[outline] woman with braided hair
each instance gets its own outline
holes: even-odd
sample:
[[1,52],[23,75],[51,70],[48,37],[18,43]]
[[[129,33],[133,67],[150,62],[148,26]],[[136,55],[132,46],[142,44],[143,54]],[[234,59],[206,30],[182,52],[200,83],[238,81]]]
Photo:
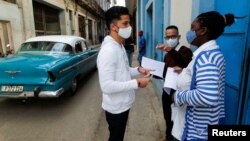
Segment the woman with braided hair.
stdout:
[[[215,125],[222,124],[223,120],[225,116],[224,100],[225,86],[225,60],[223,55],[219,47],[216,42],[216,39],[223,33],[226,26],[231,26],[234,22],[234,18],[235,18],[233,14],[227,14],[223,16],[219,13],[215,11],[212,11],[200,14],[191,24],[191,30],[187,32],[186,37],[189,43],[198,47],[198,49],[193,53],[193,57],[187,68],[184,68],[177,81],[177,90],[173,96],[173,100],[175,105],[186,105],[185,122],[184,129],[181,140],[194,141],[204,141],[208,139],[208,125]],[[190,89],[185,90],[181,87],[186,87],[190,85]]]

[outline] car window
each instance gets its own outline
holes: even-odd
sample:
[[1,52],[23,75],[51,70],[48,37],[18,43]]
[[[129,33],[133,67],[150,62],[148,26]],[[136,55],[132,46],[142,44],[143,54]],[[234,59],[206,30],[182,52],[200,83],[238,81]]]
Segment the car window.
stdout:
[[73,49],[70,45],[66,45],[65,49],[64,47],[64,52],[68,52],[69,54],[73,54]]
[[28,42],[21,45],[21,47],[18,52],[21,53],[37,53],[50,54],[59,53],[63,54],[67,53],[68,54],[72,54],[73,52],[73,51],[72,47],[64,43],[55,42],[43,41],[39,41],[37,42]]
[[18,51],[25,51],[29,50],[30,47],[31,49],[31,44],[29,43],[24,43],[23,45],[22,43],[20,50]]
[[20,51],[41,51],[42,46],[41,43],[37,42],[29,42],[31,43],[26,43],[22,44],[21,49],[20,47]]
[[81,42],[77,42],[75,46],[75,49],[76,53],[83,52],[83,48],[82,47]]
[[56,52],[62,52],[65,46],[65,44],[61,43],[54,43],[52,47],[51,51]]
[[82,41],[81,43],[84,51],[86,51],[88,49],[88,45],[87,47],[86,42]]

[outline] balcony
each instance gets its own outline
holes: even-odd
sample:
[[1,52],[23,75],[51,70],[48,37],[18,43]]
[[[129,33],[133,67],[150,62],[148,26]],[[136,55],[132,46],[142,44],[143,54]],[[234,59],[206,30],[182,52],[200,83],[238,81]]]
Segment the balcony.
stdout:
[[104,18],[104,12],[103,10],[98,4],[95,0],[76,0],[77,4],[81,6],[81,7],[85,9],[92,14],[96,16],[98,16],[102,18]]

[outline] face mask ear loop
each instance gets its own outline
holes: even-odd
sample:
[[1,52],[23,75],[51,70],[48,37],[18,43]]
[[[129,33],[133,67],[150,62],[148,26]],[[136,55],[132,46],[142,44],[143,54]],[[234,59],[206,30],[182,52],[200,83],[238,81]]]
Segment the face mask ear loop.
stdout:
[[118,28],[118,32],[116,29],[115,31],[118,35],[119,29],[119,28],[116,24],[115,26]]
[[118,29],[118,32],[116,29],[115,31],[118,35],[119,29],[119,27],[118,26],[114,24],[114,27],[115,25]]

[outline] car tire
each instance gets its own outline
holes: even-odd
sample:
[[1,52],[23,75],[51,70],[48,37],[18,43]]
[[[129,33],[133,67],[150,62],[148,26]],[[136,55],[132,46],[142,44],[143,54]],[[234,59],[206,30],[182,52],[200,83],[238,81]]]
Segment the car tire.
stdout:
[[70,86],[69,94],[70,96],[74,96],[76,94],[78,85],[78,79],[75,77],[71,82],[71,88]]

